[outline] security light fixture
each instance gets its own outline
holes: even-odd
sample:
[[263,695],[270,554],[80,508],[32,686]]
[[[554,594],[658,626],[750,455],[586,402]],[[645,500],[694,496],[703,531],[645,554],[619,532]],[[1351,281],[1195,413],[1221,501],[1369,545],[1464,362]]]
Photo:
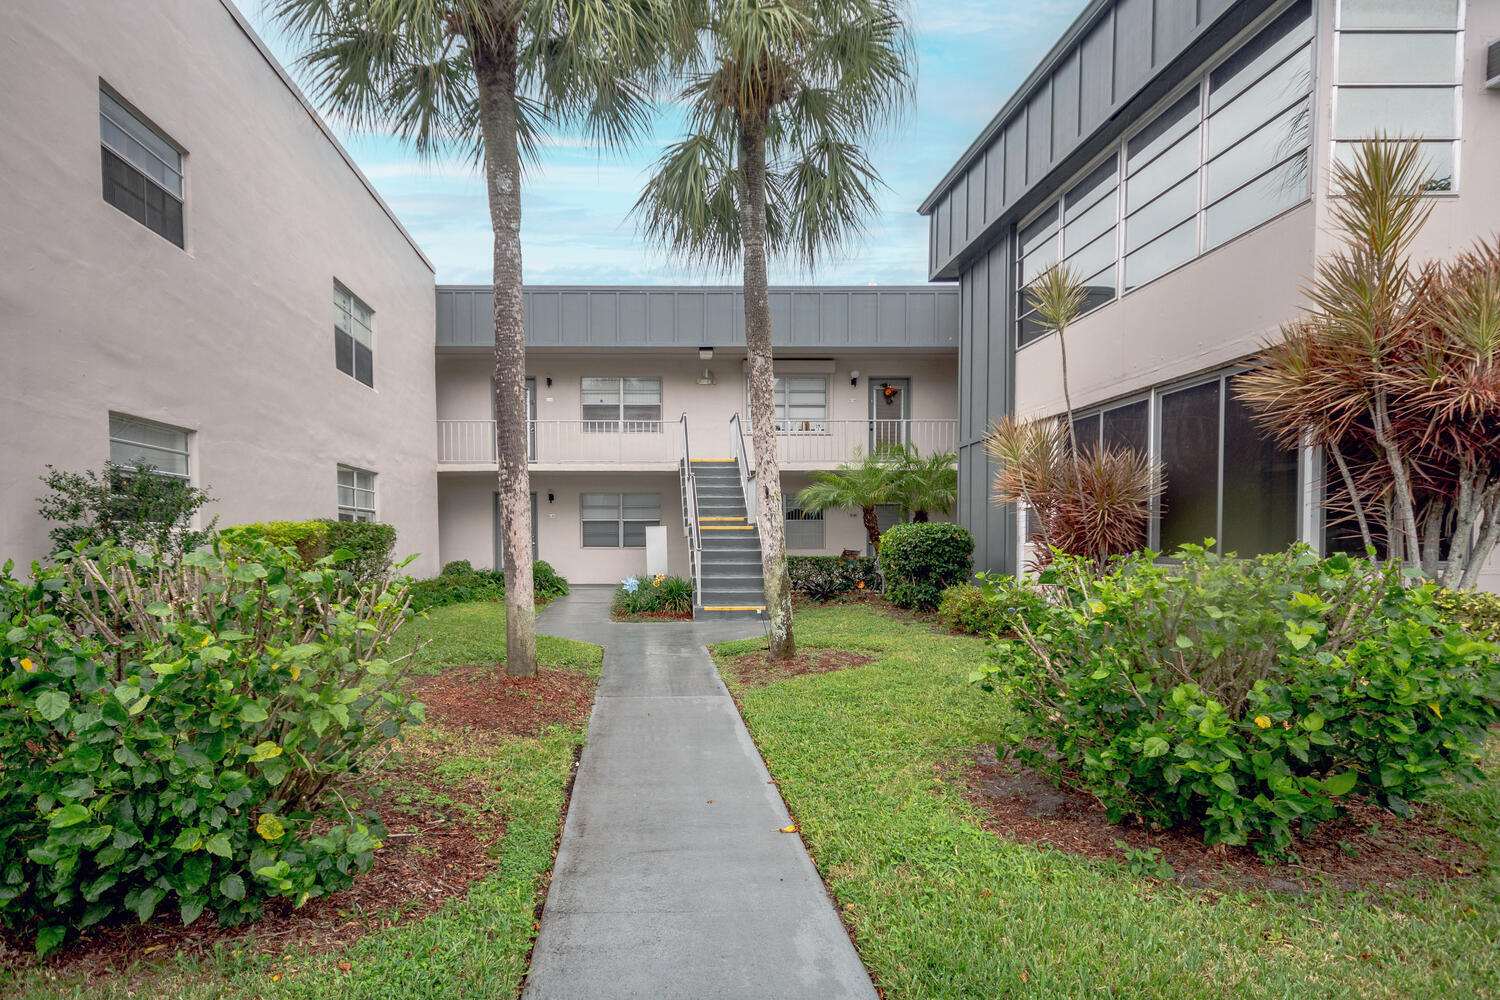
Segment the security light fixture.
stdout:
[[555,497],[553,492],[549,491],[547,494],[547,501],[549,504],[554,503]]
[[707,361],[712,359],[713,355],[713,347],[700,347],[698,352],[700,360]]
[[850,373],[850,386],[857,386],[860,375],[859,370],[852,370]]
[[549,388],[553,386],[553,378],[548,375],[545,379],[545,385]]
[[[698,384],[702,386],[711,386],[716,384],[716,380],[711,371],[705,367],[702,374],[698,380]],[[712,349],[704,349],[709,351],[710,354]]]

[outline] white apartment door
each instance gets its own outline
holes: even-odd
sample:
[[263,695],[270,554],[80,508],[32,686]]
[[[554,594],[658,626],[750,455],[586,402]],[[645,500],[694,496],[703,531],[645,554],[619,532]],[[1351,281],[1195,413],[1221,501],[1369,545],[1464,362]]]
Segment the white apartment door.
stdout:
[[[504,570],[503,552],[503,529],[501,513],[501,497],[498,491],[493,494],[493,530],[494,564],[497,570]],[[537,494],[533,491],[530,495],[531,517],[531,544],[533,561],[538,558],[537,551],[538,528],[537,519],[538,513]]]
[[871,454],[910,444],[911,387],[910,378],[869,378],[870,446]]

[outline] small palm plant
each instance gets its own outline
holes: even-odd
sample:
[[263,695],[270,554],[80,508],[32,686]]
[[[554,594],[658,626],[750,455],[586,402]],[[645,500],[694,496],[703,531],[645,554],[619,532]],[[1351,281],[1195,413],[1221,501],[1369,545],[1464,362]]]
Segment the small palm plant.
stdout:
[[880,537],[877,508],[893,501],[895,490],[895,465],[883,455],[869,454],[856,450],[854,461],[841,464],[836,470],[815,473],[812,484],[798,493],[797,502],[804,510],[817,514],[832,509],[859,509],[870,545],[878,552]]
[[875,207],[880,180],[861,145],[874,133],[894,121],[912,98],[914,53],[903,0],[715,0],[704,5],[696,28],[697,48],[680,79],[676,97],[687,109],[687,136],[667,148],[635,209],[642,230],[655,244],[695,262],[726,270],[741,264],[749,370],[749,414],[754,448],[764,584],[772,657],[793,655],[791,588],[787,568],[775,420],[771,317],[768,294],[768,258],[787,258],[810,269],[824,253],[848,248]]
[[928,521],[931,514],[950,515],[957,506],[958,479],[956,454],[950,451],[934,452],[924,457],[914,448],[902,448],[895,456],[895,467],[893,471],[893,500],[902,507],[903,516],[914,522],[920,523]]

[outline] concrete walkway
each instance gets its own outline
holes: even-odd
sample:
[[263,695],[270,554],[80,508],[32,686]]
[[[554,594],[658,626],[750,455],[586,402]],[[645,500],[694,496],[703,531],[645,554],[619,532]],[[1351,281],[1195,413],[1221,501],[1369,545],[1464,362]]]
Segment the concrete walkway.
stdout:
[[759,622],[612,624],[607,621],[612,588],[579,588],[540,615],[537,631],[606,645],[603,672],[524,995],[525,1000],[605,1000],[609,998],[876,998],[876,993],[798,836],[777,832],[791,821],[770,777],[705,649],[705,643],[764,634]]

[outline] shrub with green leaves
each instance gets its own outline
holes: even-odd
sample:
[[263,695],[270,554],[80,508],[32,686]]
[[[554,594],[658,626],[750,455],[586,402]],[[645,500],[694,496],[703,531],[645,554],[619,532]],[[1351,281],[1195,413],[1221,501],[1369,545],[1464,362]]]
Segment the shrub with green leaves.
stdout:
[[880,558],[885,577],[885,592],[890,601],[900,607],[919,610],[936,609],[943,589],[971,579],[974,542],[969,532],[959,525],[950,523],[910,523],[894,525],[881,537]]
[[327,521],[322,520],[305,521],[282,521],[260,522],[230,527],[220,531],[221,545],[233,548],[238,538],[252,538],[262,540],[281,548],[289,548],[294,550],[302,566],[308,567],[329,553]]
[[694,591],[692,582],[682,577],[663,575],[652,577],[629,577],[618,585],[612,605],[613,613],[621,616],[665,613],[687,615],[692,613]]
[[1441,613],[1473,637],[1500,643],[1500,595],[1487,592],[1473,592],[1441,590],[1435,599],[1435,605]]
[[368,868],[385,832],[363,805],[358,773],[423,713],[398,687],[399,665],[384,658],[387,641],[402,619],[403,589],[382,584],[363,586],[328,557],[304,570],[287,551],[264,542],[246,542],[229,559],[203,548],[173,562],[111,545],[66,555],[25,582],[0,571],[0,848],[0,921],[13,930],[34,935],[39,952],[54,950],[76,931],[129,912],[143,921],[168,907],[188,924],[210,909],[225,926],[256,918],[269,897],[288,897],[298,904],[348,885],[353,875]]
[[877,561],[869,557],[819,556],[794,556],[788,558],[788,572],[793,590],[817,601],[826,601],[856,590],[879,591],[880,577]]
[[222,545],[232,549],[242,540],[252,539],[267,542],[281,548],[292,548],[304,568],[327,556],[340,552],[340,566],[360,581],[371,582],[381,579],[390,572],[397,535],[395,526],[379,522],[343,521],[325,518],[302,521],[279,521],[248,524],[224,529]]
[[1100,799],[1114,822],[1133,815],[1154,826],[1199,826],[1207,843],[1250,844],[1266,855],[1281,855],[1319,822],[1340,816],[1352,796],[1367,796],[1400,815],[1435,788],[1479,780],[1479,752],[1500,707],[1500,671],[1495,670],[1496,645],[1469,638],[1436,608],[1437,588],[1403,579],[1401,571],[1338,555],[1323,560],[1303,547],[1251,560],[1225,559],[1197,546],[1186,546],[1164,565],[1149,552],[1117,559],[1103,576],[1087,560],[1062,555],[1038,577],[1050,599],[1018,620],[1019,638],[997,643],[973,680],[1008,693],[1022,723],[1010,733],[1020,759],[1063,783],[1085,790]]
[[955,630],[983,636],[1007,636],[1015,634],[1021,621],[1036,613],[1045,600],[1037,591],[1007,575],[978,574],[982,585],[960,584],[949,587],[941,593],[937,614],[945,625]]
[[204,545],[212,537],[214,522],[197,531],[190,526],[197,511],[213,500],[207,492],[180,478],[159,474],[154,467],[142,463],[129,468],[109,463],[102,471],[66,472],[47,465],[48,473],[40,479],[50,492],[39,500],[39,514],[58,525],[50,530],[54,554],[79,546],[96,545],[112,541],[129,547],[144,547],[178,555]]
[[[501,601],[505,595],[504,571],[474,570],[467,559],[446,563],[438,577],[410,582],[410,611],[419,612],[432,608],[473,601]],[[545,561],[536,559],[533,563],[533,584],[535,601],[540,605],[569,593],[568,583]]]

